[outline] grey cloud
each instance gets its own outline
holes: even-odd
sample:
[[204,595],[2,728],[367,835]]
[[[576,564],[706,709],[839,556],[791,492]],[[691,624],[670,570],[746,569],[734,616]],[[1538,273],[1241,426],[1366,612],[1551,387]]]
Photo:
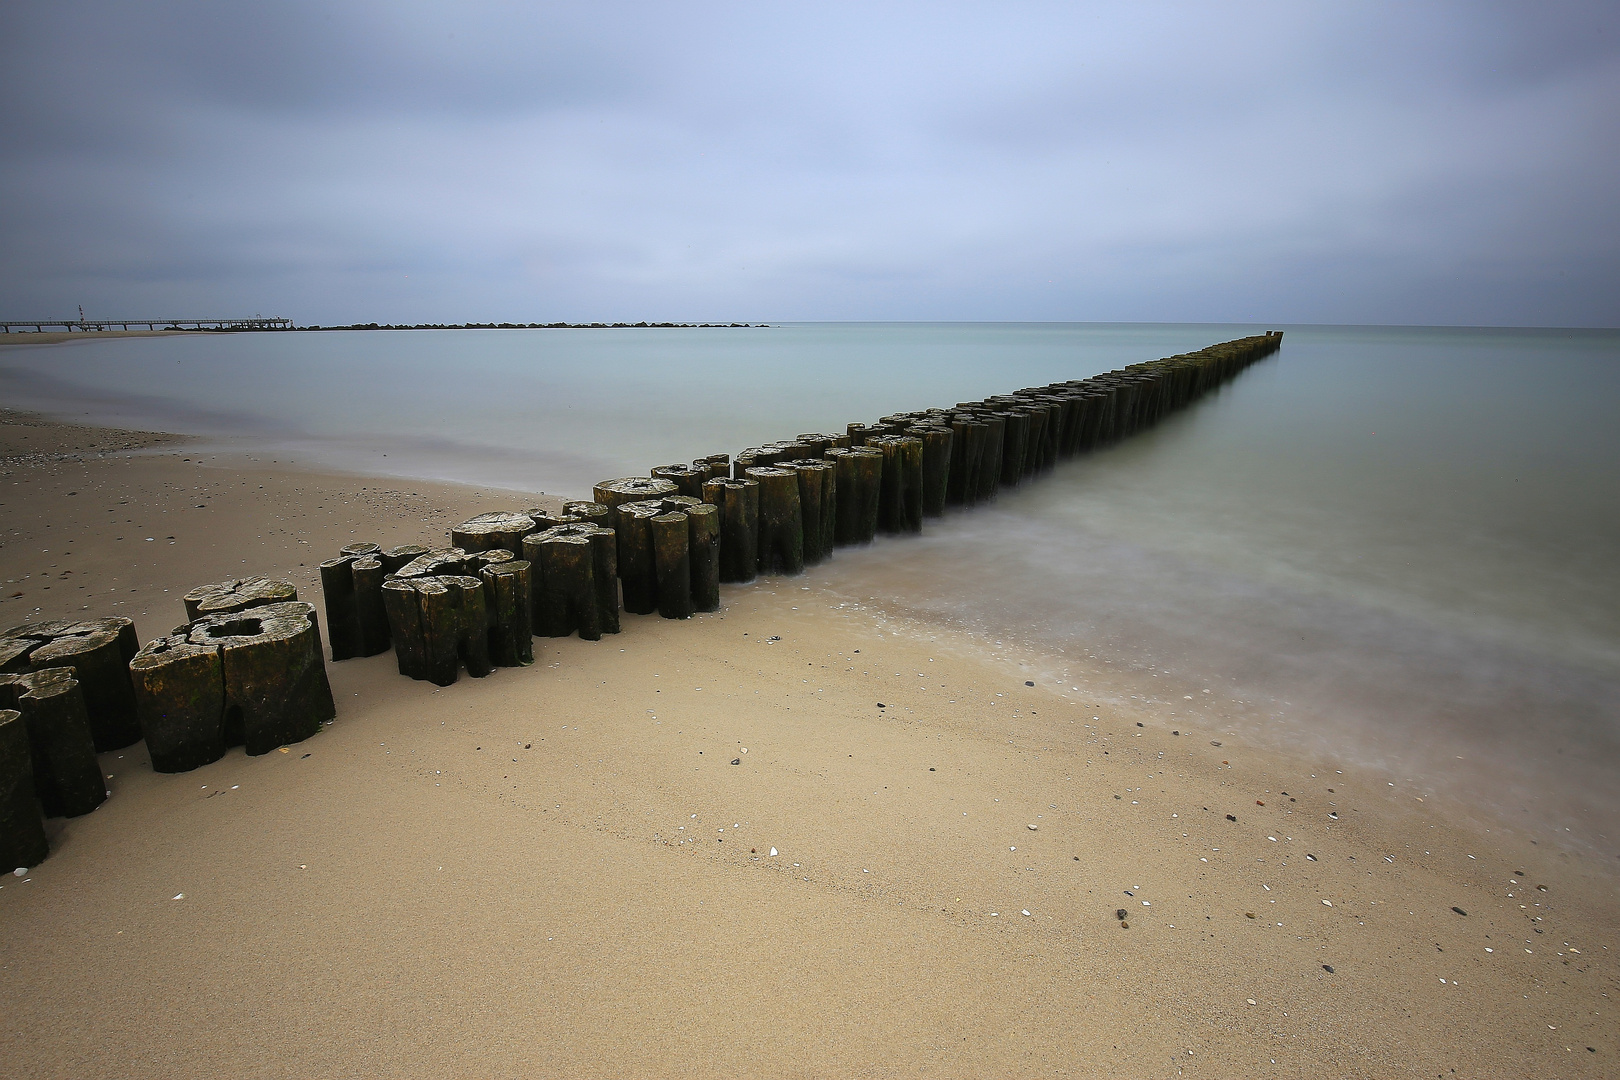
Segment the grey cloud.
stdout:
[[276,310],[304,321],[655,318],[1233,319],[1614,324],[1619,281],[1614,102],[1620,94],[1613,18],[1604,5],[1364,5],[1337,10],[1298,5],[649,5],[16,5],[1,26],[0,282],[9,310]]

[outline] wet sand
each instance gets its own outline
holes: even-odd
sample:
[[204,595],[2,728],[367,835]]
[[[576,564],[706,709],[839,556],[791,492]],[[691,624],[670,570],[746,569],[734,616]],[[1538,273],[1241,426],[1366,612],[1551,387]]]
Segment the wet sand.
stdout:
[[[813,587],[814,575],[723,589],[723,611],[681,622],[626,615],[624,633],[599,641],[536,639],[538,663],[440,689],[399,677],[391,654],[328,665],[340,715],[320,736],[264,757],[228,756],[191,774],[154,775],[139,746],[102,756],[113,797],[90,816],[49,822],[54,854],[23,878],[0,878],[0,1060],[17,1076],[1093,1076],[1614,1076],[1617,878],[1601,861],[1459,820],[1345,766],[1262,751],[1135,707],[1104,673],[1056,687],[938,627],[847,605]],[[70,427],[0,412],[0,622],[124,613],[147,639],[182,621],[181,593],[244,572],[285,575],[315,600],[315,565],[348,541],[443,543],[450,526],[477,512],[534,504],[535,495],[306,471],[295,461],[218,456],[169,437]]]

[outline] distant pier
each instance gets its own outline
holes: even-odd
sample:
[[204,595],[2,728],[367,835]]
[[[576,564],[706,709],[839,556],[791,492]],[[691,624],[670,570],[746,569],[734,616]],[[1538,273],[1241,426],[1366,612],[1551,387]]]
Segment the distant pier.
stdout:
[[291,330],[294,322],[286,317],[256,317],[249,318],[203,319],[151,319],[145,318],[101,320],[72,319],[68,320],[34,320],[0,321],[6,333],[12,333],[14,328],[24,332],[31,328],[33,332],[55,331],[59,328],[68,332],[90,332],[138,329],[143,327],[148,330],[240,330],[244,331]]

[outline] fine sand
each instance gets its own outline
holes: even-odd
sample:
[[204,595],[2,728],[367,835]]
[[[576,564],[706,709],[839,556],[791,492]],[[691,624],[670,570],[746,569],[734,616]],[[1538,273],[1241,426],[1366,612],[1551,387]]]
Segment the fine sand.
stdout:
[[[391,653],[329,665],[339,718],[316,738],[257,759],[237,751],[191,774],[153,774],[140,745],[102,756],[113,797],[90,816],[49,822],[53,855],[25,876],[0,878],[0,1074],[19,1077],[1140,1076],[1550,1077],[1619,1075],[1616,876],[1596,858],[1452,820],[1371,772],[1249,749],[1218,730],[1175,729],[1098,674],[1051,686],[945,630],[839,604],[833,565],[803,576],[723,589],[723,611],[681,622],[634,616],[604,641],[536,639],[537,664],[440,689],[398,676]],[[533,505],[536,495],[303,471],[295,461],[220,456],[168,436],[86,429],[0,412],[0,627],[39,618],[127,614],[147,640],[183,621],[180,595],[196,585],[250,573],[286,576],[319,604],[315,565],[349,541],[446,543],[448,527],[477,512]]]

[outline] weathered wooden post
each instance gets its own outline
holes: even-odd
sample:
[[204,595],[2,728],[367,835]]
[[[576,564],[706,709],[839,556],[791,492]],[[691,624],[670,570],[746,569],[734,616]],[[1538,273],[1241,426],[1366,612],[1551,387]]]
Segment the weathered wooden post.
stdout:
[[879,449],[865,446],[829,449],[827,458],[834,463],[837,507],[835,533],[837,545],[870,543],[875,536],[880,504],[883,455]]
[[543,636],[564,637],[577,630],[583,640],[599,640],[603,633],[619,633],[617,563],[618,536],[613,530],[584,522],[564,524],[524,538],[525,557],[533,566],[533,607],[535,632]]
[[905,434],[921,439],[921,515],[928,517],[939,517],[944,515],[947,502],[949,477],[952,459],[953,433],[950,427],[940,423],[925,423],[906,429]]
[[522,537],[534,531],[535,522],[529,515],[503,512],[492,512],[478,515],[451,530],[451,546],[472,553],[496,549],[502,549],[520,556]]
[[0,860],[6,867],[23,868],[36,866],[46,859],[49,849],[40,808],[35,795],[29,735],[21,714],[14,710],[0,710]]
[[1004,422],[1004,437],[1001,466],[1000,482],[1003,486],[1016,487],[1022,482],[1030,424],[1029,415],[1021,410],[1002,408],[997,413]]
[[752,581],[757,574],[759,515],[759,484],[751,479],[713,478],[704,484],[704,501],[716,506],[719,514],[720,542],[719,578],[722,582],[741,583]]
[[719,507],[706,503],[687,508],[688,548],[691,571],[691,589],[693,608],[699,612],[719,611],[720,557],[720,518]]
[[73,622],[57,621],[23,624],[0,634],[0,671],[22,672],[61,667],[72,669],[83,693],[91,731],[98,752],[121,749],[141,739],[128,663],[140,646],[132,621],[122,616]]
[[186,594],[183,599],[187,620],[192,621],[218,614],[227,614],[269,604],[293,601],[297,599],[296,589],[291,583],[260,577],[254,577],[201,586]]
[[191,644],[217,648],[224,678],[224,736],[227,744],[243,743],[249,755],[260,755],[315,734],[336,712],[324,666],[323,652],[312,605],[285,601],[244,611],[204,617],[187,627],[183,639]]
[[708,466],[673,464],[655,467],[650,470],[650,476],[670,481],[681,495],[702,499],[702,485],[708,478]]
[[384,591],[400,674],[448,687],[455,682],[459,667],[464,665],[471,677],[485,677],[492,669],[487,656],[487,617],[481,580],[467,575],[434,575],[419,577],[395,577],[385,582]]
[[804,567],[802,508],[799,501],[797,471],[767,466],[748,469],[748,478],[758,482],[759,507],[758,569],[760,573],[799,574]]
[[803,526],[804,565],[816,565],[832,555],[835,540],[837,507],[835,466],[827,460],[812,457],[785,463],[784,467],[790,468],[797,473]]
[[483,583],[488,621],[488,653],[493,665],[507,667],[525,666],[534,663],[531,622],[532,598],[531,564],[526,560],[512,559],[486,564],[480,569],[479,576]]
[[973,505],[979,500],[981,464],[988,432],[987,426],[980,420],[970,414],[958,413],[951,417],[952,439],[951,449],[952,459],[948,475],[947,499],[953,505]]
[[867,444],[879,449],[882,455],[879,526],[887,533],[921,532],[921,496],[922,440],[914,436],[878,436]]
[[594,486],[594,501],[611,509],[605,524],[616,529],[617,525],[616,509],[620,504],[656,499],[677,493],[676,485],[671,481],[656,477],[629,477],[600,482]]
[[689,618],[693,612],[688,522],[685,512],[665,510],[647,518],[646,522],[653,555],[657,612],[664,618]]
[[178,634],[153,640],[143,647],[130,662],[140,721],[154,771],[169,773],[188,771],[222,758],[227,748],[224,721],[226,705],[223,663],[217,643],[193,644],[186,635]]
[[22,715],[29,739],[35,792],[47,817],[78,816],[90,812],[108,797],[105,782],[97,759],[83,696],[72,669],[52,668],[26,674],[0,675],[0,708],[16,710]]
[[704,474],[704,482],[710,479],[730,477],[730,454],[715,454],[695,459],[692,464],[695,469],[701,469]]
[[994,499],[1000,489],[1006,443],[1006,418],[1001,413],[994,411],[985,411],[977,414],[987,427],[985,450],[981,459],[979,501]]

